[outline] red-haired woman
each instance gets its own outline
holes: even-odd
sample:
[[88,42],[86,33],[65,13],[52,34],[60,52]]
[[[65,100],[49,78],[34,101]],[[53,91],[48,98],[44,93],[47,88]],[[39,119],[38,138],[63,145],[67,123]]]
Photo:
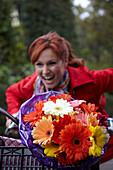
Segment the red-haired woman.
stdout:
[[[22,103],[26,100],[32,97],[32,95],[52,90],[59,91],[65,93],[69,93],[73,98],[86,100],[88,102],[93,103],[97,106],[99,106],[99,110],[105,115],[109,117],[104,110],[105,102],[104,93],[113,90],[113,68],[103,70],[95,71],[91,71],[86,68],[82,59],[77,59],[73,54],[71,50],[71,46],[69,42],[64,39],[64,38],[59,36],[56,32],[51,32],[38,38],[32,43],[29,49],[29,55],[32,63],[35,67],[36,72],[32,75],[27,77],[19,82],[9,87],[6,92],[6,99],[8,107],[8,112],[12,114],[17,113]],[[112,158],[113,158],[113,139],[112,134],[109,142],[108,149],[102,160],[103,162]],[[7,126],[9,126],[8,123],[9,120],[7,120]],[[101,102],[99,101],[101,97]]]

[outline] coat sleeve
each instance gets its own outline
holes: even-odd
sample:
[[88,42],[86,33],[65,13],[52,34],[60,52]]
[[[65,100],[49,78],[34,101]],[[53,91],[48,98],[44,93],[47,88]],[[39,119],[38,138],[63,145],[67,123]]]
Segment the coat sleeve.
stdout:
[[10,114],[14,114],[14,113],[18,112],[18,111],[20,107],[23,102],[31,97],[33,93],[33,85],[35,81],[37,76],[35,72],[33,75],[29,76],[28,76],[24,79],[15,84],[11,85],[6,91],[6,100],[8,108],[7,110]]
[[113,89],[113,68],[110,68],[108,69],[96,71],[91,71],[94,77],[94,79],[96,86],[98,90],[96,91],[99,92],[101,94],[105,93],[106,92],[112,91]]

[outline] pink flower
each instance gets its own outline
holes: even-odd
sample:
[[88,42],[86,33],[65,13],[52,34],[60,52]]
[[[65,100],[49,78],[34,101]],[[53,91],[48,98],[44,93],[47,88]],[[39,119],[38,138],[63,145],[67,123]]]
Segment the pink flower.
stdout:
[[85,100],[73,100],[75,101],[70,101],[71,107],[75,108],[74,109],[78,107],[83,103],[87,103],[86,102]]
[[79,113],[74,115],[74,117],[78,120],[80,120],[82,124],[88,125],[88,121],[87,114],[83,112],[79,112]]

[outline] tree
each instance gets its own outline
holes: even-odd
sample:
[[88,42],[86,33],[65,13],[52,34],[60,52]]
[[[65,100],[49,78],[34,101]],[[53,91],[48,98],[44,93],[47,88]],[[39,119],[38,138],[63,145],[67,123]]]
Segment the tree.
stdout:
[[11,24],[11,18],[10,13],[11,15],[11,10],[10,5],[11,7],[11,2],[10,0],[4,1],[5,0],[0,0],[0,5],[1,3],[0,8],[0,63],[6,62],[7,61],[9,56],[11,56],[12,52],[10,49],[13,48],[13,43],[12,39],[13,35],[13,31],[11,30],[13,30]]
[[42,35],[48,33],[46,32],[54,31],[58,32],[60,35],[64,37],[71,42],[74,46],[78,43],[76,43],[77,36],[76,38],[75,23],[75,16],[72,10],[72,7],[73,5],[71,0],[50,0],[46,1],[38,0],[39,1],[35,0],[33,2],[30,0],[26,0],[22,1],[18,1],[17,6],[18,9],[20,13],[20,21],[25,31],[26,35],[26,44],[29,48],[29,46],[34,39]]
[[[24,38],[23,33],[21,26],[14,27],[12,24],[13,18],[11,14],[15,11],[14,10],[13,1],[11,0],[0,0],[0,22],[1,20],[0,25],[0,63],[2,63],[2,65],[10,62],[10,64],[14,66],[16,62],[19,63],[25,62],[25,56],[24,58],[26,48],[23,42]],[[21,59],[20,57],[21,55]]]
[[91,0],[91,5],[86,9],[89,13],[90,14],[89,17],[88,17],[83,20],[79,20],[79,29],[81,26],[81,31],[79,31],[79,35],[83,35],[83,39],[82,37],[80,41],[81,50],[80,54],[85,56],[87,59],[88,60],[94,63],[95,63],[94,67],[98,66],[96,67],[99,69],[103,67],[104,68],[108,67],[112,67],[113,61],[113,56],[112,58],[113,50],[112,46],[113,38],[113,30],[111,29],[113,24],[113,1],[109,0],[93,0],[92,2]]

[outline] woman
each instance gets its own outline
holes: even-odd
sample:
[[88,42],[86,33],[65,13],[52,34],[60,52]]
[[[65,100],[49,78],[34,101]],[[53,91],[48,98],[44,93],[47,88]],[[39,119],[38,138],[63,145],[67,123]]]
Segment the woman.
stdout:
[[[93,103],[97,106],[99,106],[99,110],[105,115],[109,117],[104,110],[105,102],[104,93],[113,90],[113,69],[111,68],[105,70],[95,71],[89,71],[84,65],[83,60],[79,59],[76,59],[71,50],[71,47],[68,41],[61,37],[55,32],[51,33],[51,32],[46,35],[44,35],[36,39],[31,45],[29,49],[29,54],[32,63],[35,67],[36,72],[32,75],[27,77],[19,82],[9,87],[6,92],[6,99],[8,106],[8,112],[12,114],[16,113],[19,109],[24,100],[29,99],[32,95],[52,90],[59,91],[65,93],[69,93],[73,98],[86,100],[88,102]],[[113,148],[113,138],[112,135],[108,143],[110,144],[107,151],[102,160],[103,162],[112,158],[113,158],[112,152]],[[101,102],[99,101],[101,97]]]

